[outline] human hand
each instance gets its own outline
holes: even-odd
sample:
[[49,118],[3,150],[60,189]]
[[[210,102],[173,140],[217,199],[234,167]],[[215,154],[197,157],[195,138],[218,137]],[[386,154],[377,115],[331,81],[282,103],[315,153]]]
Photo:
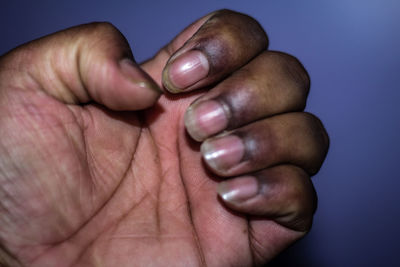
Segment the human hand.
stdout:
[[[111,25],[102,23],[78,26],[23,45],[0,58],[0,260],[12,266],[229,266],[262,265],[309,230],[316,205],[316,196],[309,177],[318,171],[328,150],[328,138],[322,125],[315,116],[303,112],[309,87],[308,76],[299,61],[283,53],[266,51],[268,41],[262,29],[252,18],[229,11],[219,11],[206,16],[191,25],[153,58],[140,66],[133,62],[130,48],[121,34]],[[161,83],[174,94],[160,94]],[[193,64],[185,64],[184,55],[191,57]],[[203,143],[194,142],[186,133],[185,124],[190,135]],[[225,131],[221,137],[208,138]],[[222,183],[216,175],[227,179]]]

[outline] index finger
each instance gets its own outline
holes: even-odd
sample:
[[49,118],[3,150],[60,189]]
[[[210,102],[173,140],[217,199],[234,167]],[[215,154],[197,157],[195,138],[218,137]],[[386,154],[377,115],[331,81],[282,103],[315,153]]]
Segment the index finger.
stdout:
[[169,91],[173,93],[186,92],[207,86],[217,82],[244,65],[261,52],[267,49],[268,43],[268,39],[266,34],[260,25],[255,19],[243,14],[227,10],[221,10],[208,15],[206,20],[202,19],[204,22],[194,34],[191,38],[186,41],[182,46],[175,51],[168,61],[163,71],[162,79],[164,87]]

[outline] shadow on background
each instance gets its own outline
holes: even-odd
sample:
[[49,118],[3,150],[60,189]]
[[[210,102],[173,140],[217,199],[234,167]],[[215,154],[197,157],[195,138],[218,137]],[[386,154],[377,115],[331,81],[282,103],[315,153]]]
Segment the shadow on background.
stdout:
[[320,252],[314,249],[310,249],[312,246],[312,244],[318,242],[318,238],[317,241],[313,229],[306,236],[298,241],[283,252],[270,262],[263,267],[317,267],[332,266],[326,264],[315,256]]
[[297,246],[293,246],[286,251],[282,253],[268,264],[264,265],[266,267],[303,267],[301,266],[310,267],[322,267],[314,261],[313,260],[310,256],[305,253],[301,253],[301,249]]

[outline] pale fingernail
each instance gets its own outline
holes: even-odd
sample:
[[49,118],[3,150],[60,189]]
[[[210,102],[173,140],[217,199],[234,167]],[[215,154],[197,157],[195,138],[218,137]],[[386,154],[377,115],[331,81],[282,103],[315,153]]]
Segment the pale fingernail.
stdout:
[[229,180],[222,182],[218,185],[217,192],[220,197],[226,202],[234,203],[235,204],[239,204],[248,200],[252,198],[257,195],[259,191],[259,187],[258,182],[256,178],[251,176],[247,176],[245,177],[237,178]]
[[201,141],[223,130],[227,127],[228,123],[228,119],[225,111],[223,107],[219,102],[213,100],[205,101],[191,105],[188,109],[185,114],[184,120],[186,128],[191,137],[197,141]]
[[157,84],[153,81],[151,77],[141,69],[140,68],[135,62],[128,58],[123,58],[119,63],[121,71],[127,79],[128,79],[139,87],[150,89],[154,91],[159,94],[163,93],[162,92],[162,91]]
[[208,166],[215,170],[220,171],[228,170],[236,165],[240,163],[244,155],[245,148],[243,143],[241,139],[237,136],[233,135],[228,135],[226,136],[214,138],[210,140],[206,140],[201,146],[201,150],[204,159]]
[[207,59],[205,55],[201,52],[197,50],[193,50],[183,54],[179,56],[170,63],[166,68],[163,73],[163,81],[166,88],[173,93],[179,92],[187,88],[206,77],[209,71],[209,64]]

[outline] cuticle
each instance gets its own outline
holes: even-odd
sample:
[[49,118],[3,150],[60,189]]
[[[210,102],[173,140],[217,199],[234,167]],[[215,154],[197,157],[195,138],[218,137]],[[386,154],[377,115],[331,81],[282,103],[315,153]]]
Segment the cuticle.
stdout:
[[225,115],[228,121],[228,123],[226,129],[231,129],[235,127],[236,125],[234,122],[233,118],[232,107],[229,103],[229,101],[226,101],[226,97],[223,96],[225,95],[220,95],[215,98],[214,98],[222,107]]
[[241,140],[244,147],[244,152],[241,161],[242,162],[250,161],[253,157],[252,158],[252,153],[250,152],[254,146],[254,141],[250,140],[249,139],[248,135],[245,132],[241,131],[236,131],[230,134],[236,136]]

